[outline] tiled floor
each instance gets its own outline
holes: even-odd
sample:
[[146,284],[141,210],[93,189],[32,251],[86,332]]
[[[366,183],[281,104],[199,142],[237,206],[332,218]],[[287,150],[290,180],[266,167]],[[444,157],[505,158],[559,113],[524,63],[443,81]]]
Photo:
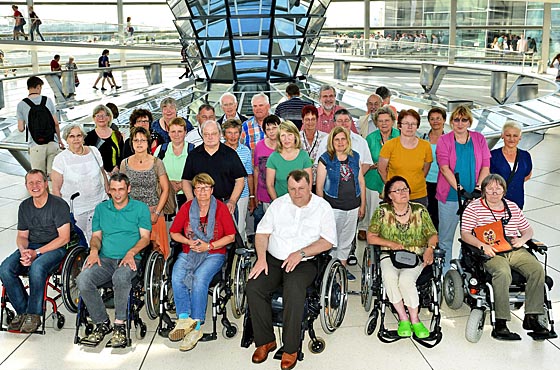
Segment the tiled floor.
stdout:
[[[510,343],[493,340],[490,336],[491,329],[487,319],[482,339],[475,345],[464,339],[464,330],[469,311],[467,307],[454,311],[443,305],[442,312],[443,341],[433,349],[426,349],[410,339],[390,344],[381,343],[375,335],[367,337],[363,332],[368,315],[361,306],[359,296],[350,296],[348,309],[342,327],[331,335],[324,334],[318,321],[315,326],[319,335],[325,339],[327,347],[322,354],[314,355],[307,348],[307,338],[304,346],[305,360],[296,366],[302,369],[372,369],[432,369],[439,370],[462,369],[557,369],[560,361],[560,339],[535,342],[521,329],[523,310],[515,311],[510,328],[521,334],[523,341]],[[132,347],[120,350],[82,348],[73,344],[75,317],[62,308],[66,315],[66,326],[60,331],[53,329],[53,320],[47,320],[47,335],[20,335],[0,332],[0,369],[168,369],[198,368],[213,369],[279,369],[279,362],[271,359],[260,365],[253,365],[250,359],[253,349],[240,348],[240,335],[228,341],[220,336],[216,342],[200,343],[192,352],[180,353],[176,344],[158,336],[155,331],[157,322],[148,320],[148,334],[143,340],[133,339]],[[553,304],[557,317],[560,309],[560,216],[560,162],[556,158],[560,158],[560,127],[546,133],[543,142],[531,150],[535,169],[533,178],[528,182],[525,212],[536,232],[536,237],[549,245],[548,272],[557,283],[552,292]],[[0,259],[4,259],[15,247],[17,208],[20,200],[26,197],[23,177],[3,174],[0,179]],[[360,282],[352,282],[350,288],[358,291]],[[387,321],[390,327],[396,323],[391,316]],[[352,267],[352,271],[359,277],[358,267]],[[357,255],[361,258],[362,243]],[[241,328],[241,320],[236,320],[237,325]]]

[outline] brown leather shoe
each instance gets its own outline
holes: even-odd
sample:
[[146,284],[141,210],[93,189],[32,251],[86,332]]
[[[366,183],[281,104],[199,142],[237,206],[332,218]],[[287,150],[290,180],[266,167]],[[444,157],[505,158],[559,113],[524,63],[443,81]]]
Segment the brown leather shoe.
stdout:
[[252,362],[255,363],[260,363],[264,362],[267,358],[269,353],[277,348],[276,341],[271,342],[264,345],[258,346],[253,354],[252,358]]
[[282,356],[281,363],[281,369],[285,370],[289,370],[294,368],[297,363],[297,352],[290,354],[284,352]]
[[367,236],[367,234],[365,230],[360,230],[358,233],[358,239],[362,241],[365,241]]

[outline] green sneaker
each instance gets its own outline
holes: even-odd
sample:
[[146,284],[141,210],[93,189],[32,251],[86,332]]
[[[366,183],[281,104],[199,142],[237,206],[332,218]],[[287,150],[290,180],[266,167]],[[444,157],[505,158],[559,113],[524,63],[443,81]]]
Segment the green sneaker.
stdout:
[[422,339],[426,338],[430,336],[430,332],[429,331],[424,325],[422,322],[420,322],[412,324],[412,329],[417,338]]
[[408,320],[401,320],[403,321],[399,321],[398,328],[397,332],[400,337],[409,337],[412,335],[411,322]]

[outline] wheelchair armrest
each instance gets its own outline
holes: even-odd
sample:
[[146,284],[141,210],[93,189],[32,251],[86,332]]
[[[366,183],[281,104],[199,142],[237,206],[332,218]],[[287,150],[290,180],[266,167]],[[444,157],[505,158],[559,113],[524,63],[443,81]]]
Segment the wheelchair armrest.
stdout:
[[240,247],[235,249],[235,254],[239,255],[254,254],[255,254],[255,249],[253,248]]
[[479,248],[467,243],[461,239],[458,240],[460,241],[462,246],[467,247],[473,254],[479,258],[484,261],[487,261],[491,259],[492,258],[488,256]]
[[531,250],[542,254],[544,254],[548,249],[548,247],[543,243],[535,239],[531,239],[526,242],[527,247]]

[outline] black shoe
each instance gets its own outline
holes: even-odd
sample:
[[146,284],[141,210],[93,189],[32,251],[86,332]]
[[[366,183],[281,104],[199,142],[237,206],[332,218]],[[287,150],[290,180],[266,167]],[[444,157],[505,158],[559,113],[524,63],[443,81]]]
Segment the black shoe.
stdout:
[[104,338],[108,334],[113,330],[109,320],[105,321],[107,322],[99,323],[91,334],[86,337],[81,339],[80,344],[90,347],[96,347]]
[[119,89],[123,86],[119,86],[115,85],[115,87],[114,85],[115,89]]
[[506,320],[496,320],[496,324],[494,329],[493,329],[491,334],[493,338],[500,340],[507,341],[514,341],[521,340],[521,337],[517,334],[509,331],[506,324]]
[[103,87],[101,87],[101,89],[102,91],[106,91],[107,89]]
[[97,90],[99,89],[95,86],[91,87],[95,90]]
[[523,321],[523,329],[530,331],[532,331],[536,334],[541,335],[548,335],[549,331],[547,327],[542,326],[538,319],[538,315],[536,314],[526,314]]
[[106,347],[117,348],[123,348],[127,346],[126,325],[124,324],[115,324],[114,327],[113,335],[111,339],[107,344]]

